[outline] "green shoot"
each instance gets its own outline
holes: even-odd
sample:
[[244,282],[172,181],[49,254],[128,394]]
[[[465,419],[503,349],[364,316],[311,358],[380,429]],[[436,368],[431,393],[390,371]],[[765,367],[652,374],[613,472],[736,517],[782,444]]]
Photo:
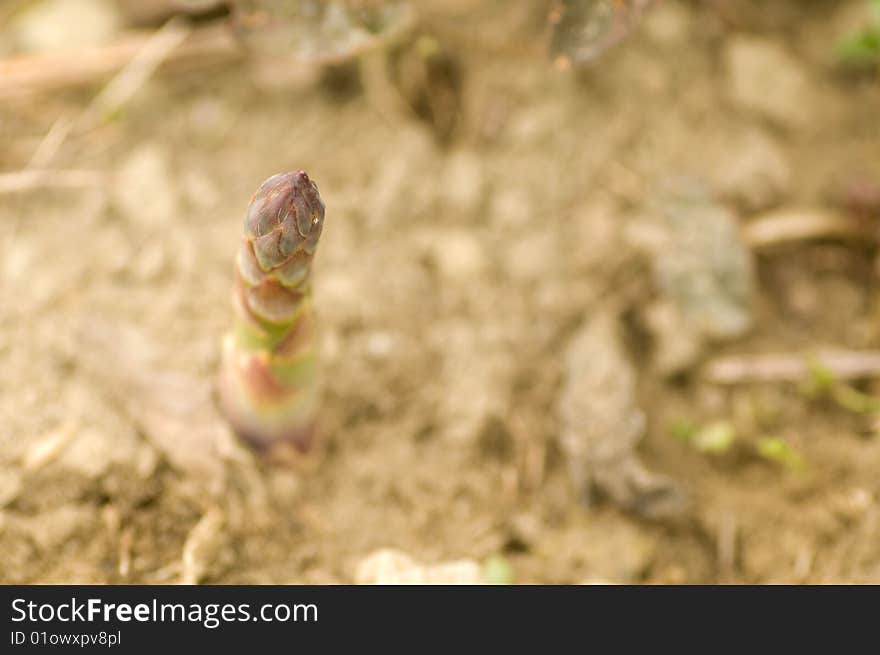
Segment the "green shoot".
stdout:
[[800,386],[800,391],[809,398],[813,399],[829,392],[837,382],[833,372],[823,364],[816,357],[812,357],[807,361],[808,369],[808,373],[807,377]]
[[691,441],[694,447],[700,452],[712,455],[720,455],[730,451],[736,440],[736,432],[734,427],[730,421],[720,420],[709,423],[696,433]]
[[676,439],[702,453],[712,455],[720,455],[730,450],[736,441],[736,432],[734,426],[729,421],[721,420],[711,422],[703,426],[699,426],[688,419],[677,419],[669,427],[671,435]]
[[236,434],[256,451],[272,460],[292,462],[312,448],[315,438],[319,396],[316,375],[316,360],[311,297],[311,265],[322,230],[325,210],[317,187],[304,171],[293,171],[272,176],[262,184],[251,199],[246,212],[243,234],[235,264],[235,323],[223,342],[223,354],[218,389],[220,407]]
[[483,576],[489,584],[506,585],[513,584],[514,580],[514,575],[513,570],[508,561],[502,555],[493,555],[486,560],[483,565]]
[[683,443],[689,443],[697,432],[698,428],[692,421],[686,418],[680,418],[675,420],[670,424],[669,429],[672,436]]
[[807,398],[814,399],[828,397],[840,407],[855,414],[866,415],[870,416],[880,414],[880,399],[874,397],[859,390],[853,386],[837,379],[832,371],[826,367],[817,360],[813,359],[808,364],[809,370],[807,379],[800,385],[800,390]]
[[880,399],[874,397],[846,384],[838,384],[832,390],[832,398],[841,407],[853,413],[870,416],[880,414]]
[[848,37],[838,44],[837,55],[840,62],[845,65],[860,67],[871,66],[880,63],[880,0],[870,0],[874,16],[874,24],[860,32]]
[[803,472],[806,468],[805,462],[799,453],[789,444],[781,438],[773,436],[765,436],[758,440],[756,448],[757,454],[764,459],[776,463],[793,472]]

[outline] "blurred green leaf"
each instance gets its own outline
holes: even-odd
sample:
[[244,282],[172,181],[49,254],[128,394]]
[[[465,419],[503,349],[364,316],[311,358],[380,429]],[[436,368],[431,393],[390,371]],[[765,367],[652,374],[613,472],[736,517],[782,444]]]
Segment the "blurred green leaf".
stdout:
[[719,420],[708,424],[701,429],[693,436],[692,441],[693,446],[701,452],[709,454],[722,454],[728,451],[734,445],[736,438],[736,432],[734,426],[729,421]]
[[669,431],[674,438],[684,443],[689,443],[696,433],[698,429],[697,425],[689,419],[685,418],[680,418],[674,420],[669,427]]
[[838,58],[842,63],[850,65],[861,65],[872,64],[880,62],[880,29],[875,30],[867,30],[857,35],[848,38],[839,44],[838,49]]
[[866,415],[871,415],[880,414],[880,400],[855,388],[850,385],[840,384],[835,386],[832,392],[832,396],[836,403],[845,409],[854,413]]
[[758,440],[757,445],[757,452],[759,456],[765,459],[779,464],[792,471],[800,472],[805,470],[806,466],[804,461],[800,454],[789,444],[781,438],[773,436],[766,436]]
[[841,407],[851,412],[866,415],[873,415],[880,414],[880,400],[857,389],[851,385],[837,380],[832,371],[816,360],[811,360],[808,365],[808,376],[800,386],[800,391],[809,398],[814,399],[821,397],[828,397]]
[[831,390],[836,383],[836,379],[833,372],[816,358],[810,358],[807,363],[808,369],[807,377],[802,384],[800,388],[801,393],[811,398],[814,398]]
[[483,577],[491,584],[506,585],[513,584],[514,580],[514,575],[513,570],[509,563],[503,556],[497,555],[493,555],[486,560],[483,565]]
[[872,8],[876,24],[844,39],[837,47],[837,57],[842,64],[853,66],[868,66],[880,63],[880,0],[869,0]]

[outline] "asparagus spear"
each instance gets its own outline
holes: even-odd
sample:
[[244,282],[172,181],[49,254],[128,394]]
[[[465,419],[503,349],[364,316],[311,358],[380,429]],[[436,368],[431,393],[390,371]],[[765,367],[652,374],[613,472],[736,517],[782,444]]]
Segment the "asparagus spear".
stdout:
[[233,329],[224,339],[219,391],[220,407],[237,435],[257,452],[271,459],[285,459],[308,452],[313,445],[318,394],[316,375],[310,274],[312,261],[323,226],[324,206],[316,186],[304,171],[275,174],[261,185],[250,201],[244,223],[244,234],[235,264],[234,308],[235,318]]

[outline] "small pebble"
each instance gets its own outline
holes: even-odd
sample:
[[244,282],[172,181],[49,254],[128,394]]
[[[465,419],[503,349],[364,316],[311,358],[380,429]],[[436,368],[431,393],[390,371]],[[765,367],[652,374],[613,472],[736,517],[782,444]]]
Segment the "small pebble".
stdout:
[[371,553],[358,564],[354,578],[356,584],[409,584],[413,585],[422,584],[444,585],[467,584],[487,584],[480,565],[472,560],[461,560],[429,564],[420,563],[404,552],[391,549],[384,549]]
[[43,0],[28,7],[15,21],[12,27],[12,37],[22,51],[39,52],[64,49],[73,49],[101,45],[110,42],[118,32],[120,20],[113,3],[108,0]]

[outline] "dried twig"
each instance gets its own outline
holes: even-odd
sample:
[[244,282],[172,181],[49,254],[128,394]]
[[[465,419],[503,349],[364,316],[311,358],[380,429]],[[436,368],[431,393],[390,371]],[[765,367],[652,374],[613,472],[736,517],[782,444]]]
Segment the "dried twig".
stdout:
[[24,170],[8,173],[0,173],[0,194],[4,194],[23,192],[45,188],[89,188],[103,186],[107,180],[107,175],[98,171],[86,170],[44,170]]
[[128,527],[121,534],[119,542],[118,569],[118,573],[121,578],[127,579],[131,571],[132,555],[132,551],[134,539],[134,531],[132,527]]
[[[74,117],[63,116],[56,121],[40,144],[24,170],[0,175],[0,193],[19,192],[50,187],[79,188],[101,186],[106,182],[106,175],[93,171],[67,170],[48,170],[44,168],[52,160],[72,131],[91,129],[111,115],[123,108],[154,73],[183,43],[192,32],[178,19],[171,19],[160,29],[146,39],[122,69],[111,79],[82,112]],[[3,83],[0,77],[0,97],[2,97]],[[4,65],[0,61],[0,72]]]
[[728,582],[732,580],[735,573],[736,564],[738,528],[736,514],[727,511],[720,519],[717,532],[716,548],[718,565],[718,572],[720,580]]
[[719,384],[740,384],[745,383],[786,381],[797,382],[805,379],[817,366],[831,373],[836,379],[845,380],[861,379],[880,376],[880,351],[854,351],[836,350],[813,353],[789,353],[734,355],[716,358],[705,365],[703,375],[706,380]]
[[864,220],[821,208],[786,208],[764,214],[751,220],[745,227],[745,239],[752,248],[761,249],[807,240],[826,239],[843,239],[873,242],[878,239],[878,230]]
[[108,82],[83,111],[72,119],[64,115],[57,120],[40,144],[28,164],[27,169],[41,168],[47,166],[73,130],[85,131],[91,129],[124,107],[160,66],[181,44],[191,31],[178,19],[171,19],[150,37],[122,70]]
[[84,119],[101,120],[121,109],[155,72],[186,39],[192,31],[179,19],[173,18],[147,40],[130,61],[102,90],[93,100],[86,111]]
[[32,444],[23,457],[21,464],[24,471],[31,472],[41,469],[57,457],[67,446],[75,435],[76,427],[75,422],[69,421],[56,430]]
[[137,33],[126,37],[108,46],[84,48],[74,51],[22,56],[0,61],[0,100],[25,99],[42,93],[95,84],[121,71],[140,55],[142,70],[146,71],[148,62],[152,59],[158,63],[176,68],[202,68],[242,58],[242,51],[225,26],[202,28],[187,34],[185,39],[163,59],[154,56],[175,37],[178,27],[170,28],[157,41],[157,33]]
[[50,162],[61,147],[69,135],[76,121],[75,117],[65,114],[58,118],[52,125],[46,135],[41,141],[31,158],[25,167],[25,170],[31,170],[45,168]]
[[218,567],[218,557],[226,543],[226,536],[224,530],[226,523],[226,516],[218,507],[211,507],[201,518],[190,532],[184,544],[181,560],[181,568],[180,583],[188,585],[197,584]]

